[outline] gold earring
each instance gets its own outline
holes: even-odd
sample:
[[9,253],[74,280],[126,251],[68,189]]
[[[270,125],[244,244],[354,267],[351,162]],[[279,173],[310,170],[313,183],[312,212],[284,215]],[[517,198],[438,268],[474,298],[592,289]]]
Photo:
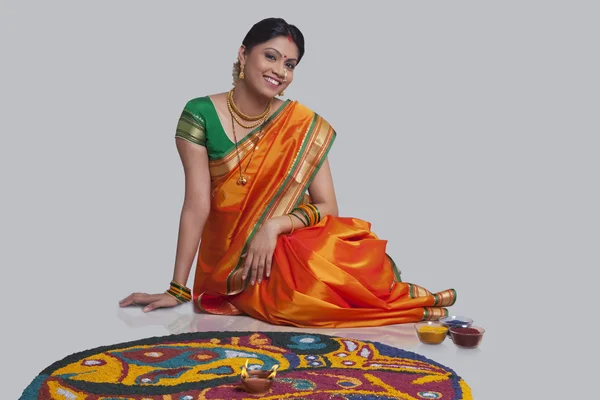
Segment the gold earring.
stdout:
[[244,64],[241,64],[240,72],[239,75],[239,79],[242,80],[245,78],[244,69]]
[[279,96],[284,96],[284,91],[281,91],[279,94]]

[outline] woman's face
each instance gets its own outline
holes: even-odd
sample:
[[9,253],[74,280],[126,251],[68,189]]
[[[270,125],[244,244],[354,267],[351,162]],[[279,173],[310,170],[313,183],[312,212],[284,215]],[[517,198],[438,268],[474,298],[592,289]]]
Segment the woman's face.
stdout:
[[279,36],[252,48],[250,52],[246,52],[244,47],[241,48],[239,54],[240,61],[244,66],[245,84],[252,88],[257,93],[270,98],[274,97],[287,88],[293,80],[294,70],[297,64],[298,54],[298,49],[295,43],[289,37]]

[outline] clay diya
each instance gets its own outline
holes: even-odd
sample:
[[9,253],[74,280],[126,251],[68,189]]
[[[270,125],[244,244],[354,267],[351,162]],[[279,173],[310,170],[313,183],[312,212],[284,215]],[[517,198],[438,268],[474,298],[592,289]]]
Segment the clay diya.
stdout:
[[247,393],[255,395],[260,395],[268,393],[273,383],[273,379],[275,378],[278,365],[273,366],[270,370],[262,371],[264,370],[254,370],[248,371],[248,360],[242,368],[241,375],[241,384],[243,388]]

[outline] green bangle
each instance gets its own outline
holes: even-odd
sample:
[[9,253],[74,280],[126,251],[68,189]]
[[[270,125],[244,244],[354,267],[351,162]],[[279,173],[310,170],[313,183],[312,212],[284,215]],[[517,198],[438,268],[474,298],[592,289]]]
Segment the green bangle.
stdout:
[[191,299],[187,299],[180,296],[169,291],[166,291],[165,294],[167,294],[175,298],[178,302],[182,304],[191,301]]
[[191,294],[183,292],[176,288],[172,287],[167,291],[174,295],[180,297],[185,300],[191,300]]
[[[306,228],[307,227],[310,225],[310,218],[308,214],[307,214],[305,210],[298,208],[297,208],[292,211],[292,215],[295,211],[300,212],[304,218],[303,222]],[[301,218],[300,218],[301,220],[303,219]],[[294,215],[296,215],[295,213]]]
[[311,206],[307,203],[302,205],[299,208],[304,211],[309,218],[309,222],[311,226],[312,225],[316,224],[317,215],[314,211],[314,209],[310,207]]
[[189,294],[191,294],[191,290],[185,286],[182,285],[174,281],[171,281],[171,286],[175,286],[174,287],[179,289]]

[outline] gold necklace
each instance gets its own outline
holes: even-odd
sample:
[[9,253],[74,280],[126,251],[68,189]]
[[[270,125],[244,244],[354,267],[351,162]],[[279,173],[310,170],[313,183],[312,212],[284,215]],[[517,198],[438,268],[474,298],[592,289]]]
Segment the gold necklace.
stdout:
[[231,107],[234,112],[242,118],[247,121],[256,121],[264,119],[269,113],[273,102],[273,99],[270,100],[268,105],[264,112],[257,116],[250,116],[244,113],[239,109],[235,103],[233,96],[234,92],[234,89],[231,89],[228,94],[228,103]]
[[239,125],[243,128],[247,129],[251,129],[255,128],[260,125],[263,121],[264,120],[258,120],[260,121],[250,124],[245,124],[241,122],[235,114],[231,107],[229,107],[229,111],[232,116],[232,119]]
[[[261,114],[257,116],[252,117],[247,115],[240,111],[238,107],[235,104],[233,97],[233,88],[229,93],[227,97],[227,105],[230,113],[237,124],[246,129],[251,129],[255,128],[264,122],[264,121],[270,113],[272,108],[273,100],[271,99],[265,111]],[[247,121],[258,121],[250,124],[245,124],[241,122],[238,116]]]
[[238,165],[240,173],[240,176],[237,182],[238,184],[243,186],[247,184],[247,179],[244,175],[248,168],[253,158],[255,151],[257,148],[258,141],[262,134],[262,126],[260,131],[256,142],[253,143],[252,150],[250,157],[250,159],[243,170],[242,166],[241,159],[238,146],[238,142],[237,137],[235,131],[235,125],[234,118],[232,112],[232,128],[238,161]]
[[[250,158],[244,169],[242,166],[237,137],[235,130],[236,123],[242,127],[248,129],[253,129],[264,123],[268,117],[272,109],[273,99],[271,99],[265,111],[257,116],[249,116],[243,113],[236,105],[233,98],[233,89],[228,93],[227,100],[228,109],[232,118],[232,128],[238,161],[238,165],[240,173],[240,176],[237,183],[242,186],[247,184],[248,180],[245,175],[244,175],[252,161],[259,140],[262,135],[262,127],[257,137],[257,141],[253,143]],[[247,121],[256,121],[253,123],[248,125],[241,122],[238,116]]]

